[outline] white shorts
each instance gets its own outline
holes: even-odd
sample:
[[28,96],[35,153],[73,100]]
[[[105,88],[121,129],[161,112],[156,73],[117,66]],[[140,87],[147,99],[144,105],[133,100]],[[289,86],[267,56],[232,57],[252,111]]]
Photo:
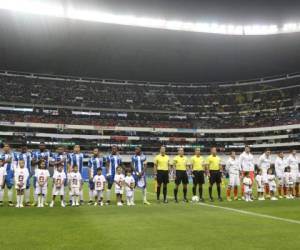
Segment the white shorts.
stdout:
[[80,193],[80,188],[73,187],[75,188],[71,188],[70,192],[70,196],[79,196],[81,192]]
[[115,194],[123,194],[124,190],[123,192],[123,188],[119,188],[115,186]]
[[299,183],[299,176],[300,178],[299,173],[294,172],[293,174],[292,172],[292,177],[293,183]]
[[103,194],[104,190],[94,190],[94,196],[96,196],[100,195],[100,197],[103,197]]
[[257,192],[259,193],[263,193],[264,191],[264,187],[257,187]]
[[238,174],[230,174],[229,177],[229,186],[233,187],[236,186],[240,186],[240,179]]
[[41,194],[46,195],[47,193],[47,186],[41,186],[37,185],[35,190],[35,194],[37,195]]
[[54,186],[52,191],[52,195],[56,195],[63,196],[64,194],[64,186],[58,187]]
[[283,176],[277,176],[277,181],[279,186],[283,186],[284,184],[284,180]]

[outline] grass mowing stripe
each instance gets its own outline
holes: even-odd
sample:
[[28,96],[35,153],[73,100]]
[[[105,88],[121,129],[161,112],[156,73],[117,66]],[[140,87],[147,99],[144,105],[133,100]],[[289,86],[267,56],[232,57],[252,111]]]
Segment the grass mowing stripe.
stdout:
[[[299,224],[300,226],[300,221],[298,220],[289,219],[275,216],[268,215],[266,214],[262,214],[254,212],[247,211],[239,209],[232,208],[221,206],[214,205],[205,203],[198,203],[199,206],[203,206],[216,208],[238,213],[243,214],[250,215],[254,216],[259,217],[276,220],[278,221],[282,221],[295,224]],[[150,192],[146,192],[149,194],[153,196],[156,196],[156,193]],[[174,197],[168,196],[167,197],[168,199],[172,199]]]

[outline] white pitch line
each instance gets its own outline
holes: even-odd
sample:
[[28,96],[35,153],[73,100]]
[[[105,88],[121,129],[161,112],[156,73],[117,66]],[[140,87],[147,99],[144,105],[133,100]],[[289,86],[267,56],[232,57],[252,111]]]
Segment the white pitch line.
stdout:
[[[242,214],[254,216],[259,217],[281,221],[300,225],[300,221],[298,220],[289,219],[280,217],[263,214],[258,213],[254,212],[247,211],[239,209],[232,208],[221,206],[214,205],[205,203],[196,203],[199,204],[201,206],[211,207],[225,210]],[[150,195],[156,196],[156,193],[151,192],[147,192],[147,194],[152,194]],[[166,197],[169,199],[173,198],[174,197],[168,196]]]

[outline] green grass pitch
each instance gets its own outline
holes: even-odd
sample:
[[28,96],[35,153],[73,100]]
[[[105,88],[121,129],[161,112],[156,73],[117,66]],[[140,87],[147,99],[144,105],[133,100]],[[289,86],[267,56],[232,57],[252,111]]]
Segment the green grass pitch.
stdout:
[[[249,203],[243,201],[229,202],[205,202],[209,205],[186,204],[182,203],[175,204],[170,197],[169,204],[156,204],[154,192],[153,181],[148,182],[149,199],[152,204],[147,206],[141,204],[141,192],[136,190],[136,207],[118,207],[114,204],[110,206],[96,207],[87,205],[77,208],[69,207],[61,208],[58,202],[55,208],[28,208],[18,209],[5,206],[0,208],[0,250],[13,249],[53,249],[57,250],[62,249],[123,249],[168,249],[172,250],[207,249],[290,249],[300,249],[300,199],[294,200],[265,201]],[[170,183],[168,193],[172,196],[174,184]],[[85,184],[85,197],[88,198],[87,184]],[[273,217],[260,217],[261,214]],[[205,187],[205,196],[207,196],[207,187]],[[230,208],[231,210],[224,209],[219,206]],[[281,220],[277,218],[291,219],[289,220]],[[219,207],[212,207],[212,204]]]

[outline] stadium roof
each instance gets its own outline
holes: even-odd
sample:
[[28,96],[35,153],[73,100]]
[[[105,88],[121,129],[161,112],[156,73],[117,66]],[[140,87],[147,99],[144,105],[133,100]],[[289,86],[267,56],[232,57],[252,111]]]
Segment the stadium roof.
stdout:
[[[74,19],[53,17],[28,14],[29,10],[37,12],[41,10],[57,15],[51,8],[30,8],[26,5],[12,5],[16,0],[0,0],[0,6],[18,7],[20,11],[0,10],[0,69],[52,74],[71,75],[117,79],[156,81],[202,82],[241,80],[290,73],[300,71],[300,49],[299,45],[300,33],[285,34],[265,36],[227,36],[215,34],[188,32],[181,32],[172,30],[154,29],[95,22],[87,22]],[[210,23],[214,20],[225,23],[244,24],[250,25],[256,23],[263,25],[269,25],[276,22],[281,28],[284,23],[300,21],[297,17],[296,5],[290,6],[282,1],[272,1],[272,6],[261,1],[218,1],[180,1],[145,1],[112,0],[108,1],[64,1],[64,8],[72,6],[76,9],[81,10],[83,5],[90,10],[100,10],[117,15],[131,15],[135,12],[142,16],[147,13],[154,18],[162,17],[169,21],[180,15],[183,21],[194,21],[198,20]],[[39,1],[39,3],[49,3],[54,4],[58,1]]]

